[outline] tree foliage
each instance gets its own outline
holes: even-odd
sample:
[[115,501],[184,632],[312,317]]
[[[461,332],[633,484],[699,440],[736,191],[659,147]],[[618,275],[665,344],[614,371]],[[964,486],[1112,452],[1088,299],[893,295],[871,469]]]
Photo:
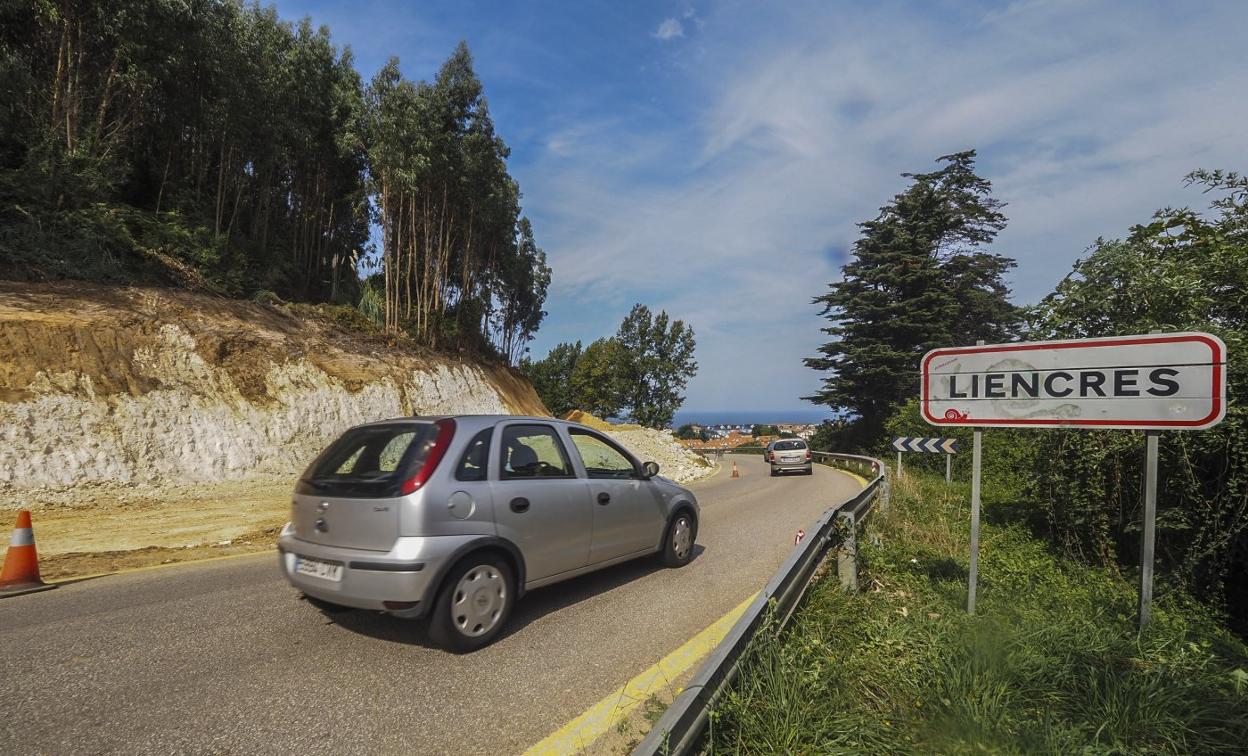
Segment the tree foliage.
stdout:
[[371,188],[377,198],[382,236],[386,328],[392,330],[403,328],[428,344],[469,334],[495,333],[500,349],[513,360],[546,315],[541,309],[551,277],[543,253],[535,243],[530,222],[519,215],[519,188],[505,168],[509,150],[496,133],[467,45],[461,43],[431,83],[409,81],[400,74],[398,60],[392,58],[374,77],[365,94],[366,138]]
[[575,409],[579,409],[579,403],[572,388],[572,377],[583,350],[580,341],[573,343],[560,343],[553,348],[544,359],[535,361],[525,358],[520,363],[520,369],[526,375],[547,408],[554,416],[560,417]]
[[617,417],[626,403],[629,391],[629,380],[632,373],[630,355],[616,338],[603,338],[595,341],[586,348],[575,365],[571,378],[571,387],[579,408],[601,418]]
[[991,183],[974,173],[974,150],[941,157],[942,169],[927,174],[902,174],[911,184],[882,208],[875,219],[859,224],[862,231],[841,280],[829,284],[829,292],[815,299],[831,324],[822,330],[833,338],[804,363],[828,374],[819,393],[807,399],[853,415],[856,421],[847,427],[854,438],[846,441],[857,446],[870,446],[880,437],[885,419],[902,402],[918,390],[917,358],[935,346],[1005,340],[1016,330],[1016,309],[1009,302],[1003,275],[1014,265],[1013,260],[984,250],[1006,224],[1001,202],[991,196]]
[[[1248,390],[1243,380],[1248,333],[1248,179],[1235,173],[1197,171],[1187,181],[1216,194],[1209,214],[1170,208],[1158,211],[1150,222],[1132,228],[1124,240],[1097,240],[1055,291],[1029,312],[1030,338],[1073,338],[1198,329],[1219,335],[1228,345],[1228,409],[1224,422],[1206,431],[1165,433],[1160,440],[1157,565],[1193,593],[1232,611],[1242,632],[1248,629]],[[1036,470],[1033,497],[1038,515],[1053,538],[1070,552],[1099,563],[1138,564],[1143,435],[1139,433],[1058,431],[1034,436]]]
[[361,294],[358,272],[370,254],[370,222],[378,223],[384,242],[373,263],[382,269],[382,325],[434,345],[479,348],[516,358],[542,321],[550,270],[519,210],[519,188],[506,170],[507,147],[496,134],[468,49],[461,43],[431,83],[404,80],[392,59],[365,88],[349,50],[331,44],[328,28],[282,21],[273,10],[232,0],[209,2],[47,0],[0,5],[0,260],[7,276],[35,280],[66,278],[179,285],[239,297],[270,290],[285,300],[355,303]]
[[693,329],[680,320],[671,320],[664,310],[655,315],[645,305],[636,304],[621,324],[616,337],[629,357],[627,405],[634,421],[648,427],[659,428],[667,427],[684,400],[683,391],[688,381],[697,373],[697,364],[694,358],[695,341]]
[[580,409],[604,418],[628,415],[636,422],[654,428],[667,428],[684,399],[682,392],[689,379],[696,374],[697,365],[694,359],[695,340],[692,328],[680,320],[671,320],[665,311],[655,315],[644,305],[636,304],[621,324],[615,337],[598,339],[582,352],[580,343],[557,345],[542,361],[522,361],[521,366],[552,413],[561,415],[572,409]]

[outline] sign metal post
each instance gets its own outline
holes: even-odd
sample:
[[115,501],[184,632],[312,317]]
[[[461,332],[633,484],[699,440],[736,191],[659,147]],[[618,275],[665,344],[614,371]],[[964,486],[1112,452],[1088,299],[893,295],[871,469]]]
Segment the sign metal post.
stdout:
[[980,526],[981,468],[982,446],[982,431],[978,428],[973,431],[972,477],[971,486],[971,532],[967,608],[968,614],[975,615]]
[[1138,612],[1139,626],[1142,630],[1151,621],[1151,608],[1153,589],[1153,578],[1158,467],[1158,453],[1159,431],[1149,430],[1146,434],[1146,446],[1143,525],[1141,557],[1141,565]]
[[952,455],[946,455],[946,474],[945,476],[947,485],[951,483],[951,465]]
[[[981,467],[982,445],[982,431],[977,427],[973,432],[971,499],[971,523],[967,610],[969,615],[975,615],[977,582],[980,525]],[[977,346],[985,345],[984,339],[977,340]]]

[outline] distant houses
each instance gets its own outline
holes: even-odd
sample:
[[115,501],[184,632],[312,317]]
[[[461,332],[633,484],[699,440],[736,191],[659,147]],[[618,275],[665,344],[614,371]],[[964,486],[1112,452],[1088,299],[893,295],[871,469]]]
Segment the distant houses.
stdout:
[[[770,434],[754,436],[756,424],[725,424],[692,424],[692,429],[698,438],[680,441],[686,447],[694,449],[727,449],[743,446],[763,445],[780,437],[795,437],[809,440],[819,426],[814,424],[775,424],[774,428],[780,432],[779,436]],[[771,431],[773,425],[766,425],[767,431]]]

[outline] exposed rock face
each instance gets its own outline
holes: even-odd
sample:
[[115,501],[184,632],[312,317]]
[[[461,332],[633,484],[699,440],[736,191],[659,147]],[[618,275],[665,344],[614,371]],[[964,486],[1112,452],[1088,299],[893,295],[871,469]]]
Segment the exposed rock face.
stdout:
[[279,308],[163,290],[106,288],[79,284],[38,286],[0,283],[0,508],[28,503],[32,489],[56,491],[102,483],[153,486],[229,480],[254,475],[295,475],[337,434],[354,424],[404,415],[452,413],[547,413],[529,384],[507,368],[426,355],[346,332],[325,321],[300,319]]

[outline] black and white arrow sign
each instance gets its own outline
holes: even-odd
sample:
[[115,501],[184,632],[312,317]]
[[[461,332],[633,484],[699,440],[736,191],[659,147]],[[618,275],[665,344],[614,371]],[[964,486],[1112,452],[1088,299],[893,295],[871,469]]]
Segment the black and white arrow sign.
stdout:
[[900,452],[923,452],[953,454],[957,453],[957,438],[948,438],[898,437],[893,441],[893,448]]

